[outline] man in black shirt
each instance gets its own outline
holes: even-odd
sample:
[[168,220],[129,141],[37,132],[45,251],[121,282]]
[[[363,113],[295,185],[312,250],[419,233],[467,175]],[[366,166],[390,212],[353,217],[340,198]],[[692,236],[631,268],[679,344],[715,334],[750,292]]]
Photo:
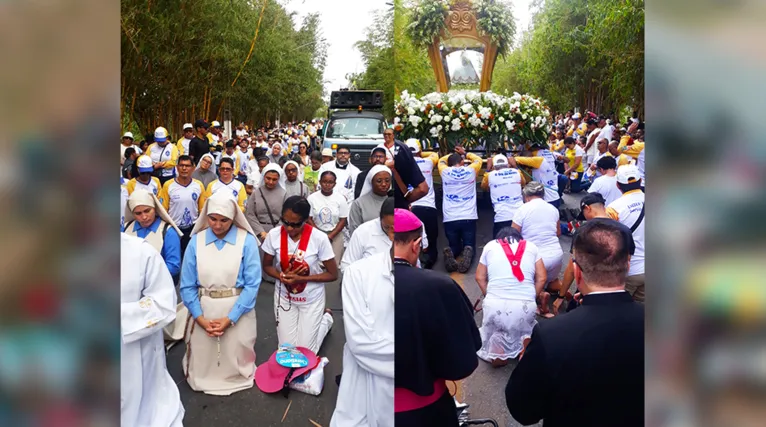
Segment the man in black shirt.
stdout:
[[416,162],[410,149],[400,141],[396,140],[394,144],[394,159],[395,163],[394,176],[394,183],[395,207],[401,209],[409,209],[411,203],[425,196],[428,192],[428,186],[422,173]]
[[194,125],[196,134],[189,144],[189,154],[192,158],[195,165],[197,165],[203,155],[210,152],[210,147],[207,135],[209,126],[203,119],[198,119]]

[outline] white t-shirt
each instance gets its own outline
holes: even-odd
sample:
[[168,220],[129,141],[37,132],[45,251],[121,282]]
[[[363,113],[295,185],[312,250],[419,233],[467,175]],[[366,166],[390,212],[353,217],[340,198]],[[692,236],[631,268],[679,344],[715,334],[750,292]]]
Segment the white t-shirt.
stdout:
[[247,136],[247,131],[244,129],[237,129],[236,131],[236,135],[239,137],[243,137]]
[[[617,220],[621,223],[630,228],[636,223],[644,206],[645,194],[640,190],[634,190],[626,193],[616,200],[607,206],[608,210],[613,210],[617,215]],[[630,263],[629,276],[644,274],[645,270],[644,261],[645,257],[644,242],[644,233],[646,218],[644,217],[639,225],[633,233],[635,248],[634,254],[631,258]]]
[[260,170],[258,166],[257,160],[253,159],[248,162],[247,177],[246,184],[255,187],[253,188],[258,188],[260,184],[261,178],[261,174]]
[[[304,260],[309,266],[310,275],[322,274],[323,261],[334,259],[334,253],[329,239],[326,234],[313,229],[304,256]],[[324,298],[325,290],[324,283],[309,282],[303,292],[296,294],[290,294],[277,278],[275,287],[275,291],[279,291],[284,304],[291,300],[293,304],[310,304]],[[264,252],[274,256],[274,266],[278,272],[282,272],[280,259],[281,241],[281,226],[269,231],[261,247]],[[299,241],[295,241],[288,236],[287,240],[288,246],[288,257],[292,255],[298,248]]]
[[443,222],[448,222],[462,220],[478,220],[476,189],[476,173],[474,169],[468,166],[445,168],[441,174],[443,193]]
[[[601,133],[601,129],[596,129],[592,132],[597,134],[594,139],[593,142],[590,147],[586,150],[587,158],[592,159],[596,157],[598,155],[597,142]],[[591,139],[589,135],[588,140]],[[587,146],[587,141],[586,144]]]
[[247,174],[249,166],[250,157],[251,157],[249,153],[247,152],[242,152],[241,149],[236,149],[235,153],[239,156],[240,160],[240,172],[246,174]]
[[[596,137],[596,141],[598,141],[602,139],[606,139],[608,144],[609,143],[611,142],[613,135],[614,129],[615,128],[611,125],[606,124],[601,130],[599,134],[600,135]],[[594,144],[595,146],[595,141]]]
[[354,190],[357,177],[361,171],[355,166],[349,163],[345,169],[338,168],[335,161],[330,161],[322,165],[319,170],[319,177],[324,172],[329,170],[334,172],[336,176],[336,185],[333,192],[337,192],[345,197],[349,205],[354,201]]
[[244,185],[236,179],[232,179],[230,183],[226,184],[217,179],[209,184],[208,188],[211,188],[210,194],[211,196],[220,190],[227,189],[231,191],[234,198],[238,199],[240,193],[245,191]]
[[168,213],[175,223],[180,227],[186,228],[194,225],[199,215],[199,199],[204,191],[203,184],[199,180],[193,179],[189,185],[185,186],[181,185],[174,179],[168,185],[168,189],[167,193],[169,206]]
[[563,253],[557,234],[557,229],[559,226],[559,210],[542,199],[536,198],[522,205],[516,212],[513,222],[521,227],[522,236],[525,240],[530,241],[536,245],[541,254],[554,255],[552,254]]
[[543,149],[537,152],[537,156],[543,157],[543,161],[539,168],[532,169],[532,176],[534,180],[543,184],[545,188],[545,195],[544,200],[547,202],[553,202],[560,199],[558,192],[558,173],[555,166],[555,156],[548,150]]
[[[488,275],[487,296],[504,299],[513,299],[534,301],[536,297],[535,284],[535,263],[542,258],[537,247],[534,243],[527,241],[525,250],[522,256],[520,266],[525,279],[521,283],[513,274],[511,265],[500,243],[496,240],[492,240],[485,245],[479,262],[486,266]],[[510,243],[510,247],[514,253],[518,250],[519,242]]]
[[311,206],[311,211],[310,215],[316,225],[319,229],[328,233],[332,231],[337,225],[341,218],[348,218],[349,210],[349,206],[345,198],[337,192],[333,192],[330,196],[324,196],[320,190],[311,194],[307,199]]
[[423,158],[416,154],[415,160],[423,175],[428,186],[428,193],[420,199],[412,203],[412,206],[423,206],[432,208],[436,208],[435,201],[435,196],[433,186],[433,169],[434,165],[431,158]]
[[617,185],[616,176],[612,177],[604,175],[595,179],[588,190],[589,193],[599,193],[605,198],[605,206],[607,206],[622,196],[622,192],[618,189]]
[[189,155],[189,148],[191,139],[185,138],[184,137],[181,141],[181,147],[179,150],[179,155]]
[[523,205],[521,182],[521,176],[518,170],[514,168],[507,168],[489,172],[488,179],[490,194],[495,214],[494,221],[496,223],[508,221],[512,221],[516,210]]

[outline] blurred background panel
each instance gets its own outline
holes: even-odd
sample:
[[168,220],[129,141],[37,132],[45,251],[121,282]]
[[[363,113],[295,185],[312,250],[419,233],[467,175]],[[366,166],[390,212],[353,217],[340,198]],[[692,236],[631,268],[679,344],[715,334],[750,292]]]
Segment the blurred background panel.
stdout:
[[648,206],[647,271],[649,317],[647,333],[647,426],[764,426],[766,393],[766,233],[766,186],[766,140],[763,115],[766,110],[766,50],[763,42],[766,38],[766,1],[687,0],[647,0],[646,5],[646,138],[652,148],[647,153]]
[[119,197],[115,153],[120,132],[119,119],[120,64],[120,2],[111,0],[0,1],[0,122],[4,130],[0,135],[0,244],[3,248],[0,281],[0,426],[46,426],[119,425]]

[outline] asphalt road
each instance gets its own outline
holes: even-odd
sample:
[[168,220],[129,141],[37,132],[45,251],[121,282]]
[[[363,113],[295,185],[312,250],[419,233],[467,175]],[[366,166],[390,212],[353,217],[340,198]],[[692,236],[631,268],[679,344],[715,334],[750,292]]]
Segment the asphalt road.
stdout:
[[[494,418],[500,426],[514,427],[522,426],[512,418],[506,407],[504,389],[518,361],[512,361],[504,367],[494,368],[486,362],[479,360],[479,365],[472,375],[457,384],[457,390],[450,386],[458,401],[470,405],[468,411],[471,418]],[[469,298],[473,302],[480,298],[481,293],[475,280],[475,273],[479,258],[485,243],[492,240],[493,212],[488,200],[481,200],[479,204],[479,217],[477,225],[477,248],[471,270],[465,274],[455,272],[450,275],[457,283],[461,285]],[[584,193],[572,195],[564,195],[565,206],[579,209],[579,200],[583,197]],[[564,267],[568,261],[571,238],[567,236],[561,236],[560,241],[565,254]],[[440,249],[446,246],[447,242],[442,228],[440,228],[438,247]],[[439,259],[433,270],[446,272],[443,262],[443,257],[440,251]],[[477,326],[481,326],[482,318],[482,311],[476,315]],[[546,319],[538,317],[538,322]],[[541,422],[535,426],[543,426]],[[563,276],[563,266],[560,274]]]
[[[281,426],[313,426],[311,420],[324,427],[328,427],[336,403],[338,388],[334,378],[342,372],[342,354],[345,341],[339,281],[326,285],[327,307],[333,309],[334,323],[317,356],[329,358],[329,364],[324,368],[325,380],[324,391],[318,396],[313,396],[292,390],[286,400],[281,394],[269,395],[262,392],[256,387],[224,397],[208,395],[191,390],[184,378],[181,363],[185,349],[183,341],[171,348],[167,356],[168,371],[177,383],[186,413],[183,423],[185,427],[195,427],[256,426],[260,427]],[[274,285],[264,282],[260,287],[256,301],[256,312],[258,333],[255,346],[256,354],[256,366],[265,362],[276,349],[278,344],[273,306]],[[283,423],[281,420],[290,401],[290,407]]]

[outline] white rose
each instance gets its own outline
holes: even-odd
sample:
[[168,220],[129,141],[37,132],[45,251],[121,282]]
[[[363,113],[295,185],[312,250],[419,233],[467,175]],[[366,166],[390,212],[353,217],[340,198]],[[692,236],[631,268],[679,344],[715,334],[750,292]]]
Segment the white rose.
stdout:
[[439,133],[439,130],[436,128],[433,127],[429,129],[431,130],[429,131],[432,137],[437,137]]
[[407,111],[410,116],[414,115],[416,112],[414,108],[410,107],[408,107]]
[[522,120],[526,120],[527,118],[527,114],[522,114]]
[[443,130],[443,126],[441,125],[439,125],[436,127],[438,131],[442,131]]
[[401,120],[399,117],[395,117],[394,120],[394,124],[399,124]]
[[501,117],[498,118],[498,121],[502,123],[505,122],[505,118],[501,116]]

